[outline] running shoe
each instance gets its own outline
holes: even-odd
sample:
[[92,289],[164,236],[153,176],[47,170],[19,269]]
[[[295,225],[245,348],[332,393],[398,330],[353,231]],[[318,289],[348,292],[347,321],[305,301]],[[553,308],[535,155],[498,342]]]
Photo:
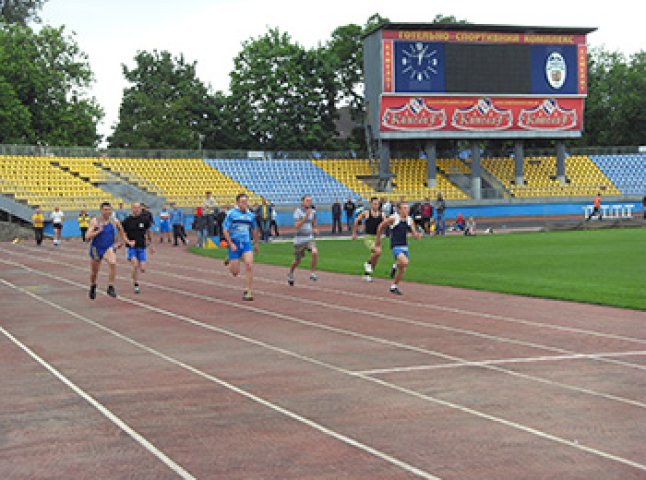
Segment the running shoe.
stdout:
[[371,275],[373,271],[372,266],[369,262],[365,262],[367,263],[364,263],[364,271],[366,275]]
[[242,299],[245,301],[253,301],[253,296],[250,290],[245,290]]
[[225,267],[229,265],[230,261],[230,260],[228,257],[224,259],[224,265]]
[[397,270],[397,265],[395,264],[393,264],[391,268],[390,273],[389,275],[391,279],[394,278]]
[[134,292],[135,294],[139,294],[141,291],[140,286],[137,282],[134,286]]
[[318,275],[314,272],[313,271],[310,275],[309,279],[312,281],[318,281]]
[[373,281],[371,280],[373,280],[371,275],[364,275],[363,279],[365,279],[363,280],[369,283]]
[[96,299],[96,290],[97,286],[96,284],[92,284],[89,291],[89,298],[93,300]]
[[396,285],[394,285],[390,287],[390,293],[397,295],[402,295],[404,294],[400,291]]
[[107,294],[111,297],[115,298],[117,295],[115,288],[111,285],[109,285],[107,289]]
[[288,283],[291,286],[295,285],[294,284],[294,276],[292,272],[290,272],[287,277]]

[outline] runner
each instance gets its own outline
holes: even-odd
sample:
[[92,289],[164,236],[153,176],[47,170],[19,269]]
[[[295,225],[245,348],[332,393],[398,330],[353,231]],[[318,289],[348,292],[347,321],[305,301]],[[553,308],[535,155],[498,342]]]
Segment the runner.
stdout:
[[101,262],[104,258],[108,262],[109,266],[109,284],[107,290],[107,294],[112,297],[117,297],[116,292],[113,285],[116,277],[116,256],[114,246],[114,240],[117,232],[121,235],[124,242],[129,245],[134,245],[134,241],[130,241],[127,237],[119,221],[112,217],[112,208],[109,202],[105,202],[101,204],[99,218],[95,217],[91,219],[86,239],[91,242],[89,254],[91,259],[91,284],[89,292],[89,298],[93,300],[96,298],[97,278]]
[[160,222],[160,238],[159,240],[162,244],[164,240],[164,234],[166,234],[167,242],[171,244],[171,234],[170,215],[170,211],[168,210],[166,205],[163,205],[161,210],[159,214]]
[[370,209],[364,211],[359,215],[355,221],[353,229],[353,240],[356,240],[358,227],[361,221],[365,221],[365,229],[364,244],[370,251],[370,257],[364,264],[364,280],[371,282],[373,272],[376,267],[381,252],[377,253],[375,250],[375,241],[378,227],[385,217],[380,208],[380,203],[378,197],[372,197],[370,201]]
[[415,228],[414,220],[409,216],[409,205],[405,202],[400,202],[397,206],[397,212],[393,215],[385,219],[378,227],[375,243],[375,250],[381,254],[381,234],[386,228],[390,228],[391,248],[396,262],[391,269],[390,277],[394,279],[393,283],[390,288],[390,292],[397,295],[403,295],[399,288],[399,284],[409,263],[409,252],[407,238],[408,231],[410,230],[415,238],[419,240],[422,236]]
[[293,215],[297,231],[294,240],[294,250],[295,258],[291,265],[288,275],[288,285],[294,286],[294,271],[305,255],[306,250],[311,252],[311,267],[310,280],[317,281],[318,277],[316,273],[316,268],[318,253],[314,239],[314,235],[318,235],[319,233],[316,227],[316,212],[312,204],[312,198],[309,194],[302,197],[302,205],[296,209]]
[[127,248],[127,259],[132,267],[131,277],[135,294],[139,294],[141,290],[138,279],[139,272],[145,273],[147,257],[146,251],[147,237],[151,253],[155,253],[149,231],[151,225],[149,216],[143,214],[140,203],[133,203],[131,206],[132,213],[123,220],[123,229],[127,237],[130,242]]
[[[230,210],[225,217],[222,227],[222,233],[228,245],[228,263],[230,271],[233,276],[238,276],[240,272],[240,258],[245,262],[245,288],[243,296],[243,300],[248,301],[253,301],[252,289],[253,271],[253,254],[258,252],[258,243],[259,239],[258,230],[255,213],[249,209],[248,200],[248,195],[241,193],[236,196],[236,207]],[[252,234],[253,236],[253,247],[252,244]]]
[[53,245],[57,246],[61,245],[63,224],[65,215],[62,211],[60,211],[59,207],[55,207],[54,210],[50,214],[50,218],[52,222],[53,230],[54,234]]

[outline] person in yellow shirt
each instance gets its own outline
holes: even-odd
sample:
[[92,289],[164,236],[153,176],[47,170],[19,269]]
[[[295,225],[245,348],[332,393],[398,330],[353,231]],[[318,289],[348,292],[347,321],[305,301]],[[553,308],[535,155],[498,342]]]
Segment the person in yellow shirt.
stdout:
[[37,245],[40,246],[42,243],[44,236],[44,216],[39,208],[32,216],[32,223],[34,228],[35,234],[35,240]]
[[87,214],[85,210],[81,210],[77,219],[80,228],[82,240],[84,244],[86,241],[86,233],[88,229],[90,220],[90,216]]

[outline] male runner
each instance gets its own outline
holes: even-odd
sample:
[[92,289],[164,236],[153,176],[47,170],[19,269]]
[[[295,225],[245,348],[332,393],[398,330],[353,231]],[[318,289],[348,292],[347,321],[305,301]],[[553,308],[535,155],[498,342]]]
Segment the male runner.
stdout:
[[316,227],[316,212],[312,205],[312,198],[309,194],[302,197],[302,204],[294,212],[293,216],[297,230],[294,239],[294,252],[295,258],[290,267],[288,275],[288,285],[294,286],[294,271],[305,255],[306,250],[311,252],[311,267],[310,280],[317,281],[318,277],[316,273],[316,268],[318,253],[314,239],[314,235],[318,235],[319,231]]
[[100,210],[99,217],[95,217],[91,219],[86,239],[91,242],[89,254],[91,259],[91,284],[89,292],[89,298],[93,300],[96,298],[97,278],[101,262],[104,258],[108,262],[109,266],[109,284],[107,290],[107,294],[112,297],[116,297],[116,292],[113,285],[116,277],[116,254],[113,246],[116,232],[120,234],[124,242],[129,245],[134,245],[134,241],[128,239],[119,221],[112,217],[112,208],[109,202],[103,202],[100,206]]
[[368,261],[364,263],[364,279],[370,283],[372,280],[372,274],[375,268],[381,253],[375,252],[375,242],[378,227],[385,217],[380,207],[380,203],[378,197],[372,197],[370,201],[370,209],[365,210],[358,215],[354,223],[352,239],[356,241],[358,227],[361,222],[365,220],[365,229],[364,244],[371,252]]
[[[227,213],[222,226],[222,233],[228,245],[228,263],[230,271],[233,276],[238,276],[240,272],[240,259],[242,259],[245,265],[245,290],[243,296],[243,300],[248,301],[253,301],[252,289],[253,271],[253,254],[258,252],[258,243],[259,239],[257,223],[255,213],[249,209],[248,200],[248,195],[241,193],[236,196],[236,206]],[[251,244],[253,235],[253,246]]]
[[127,260],[131,264],[132,268],[131,276],[135,294],[139,294],[141,290],[138,279],[139,272],[145,273],[147,257],[146,253],[147,235],[151,253],[154,253],[154,248],[149,234],[150,224],[150,217],[143,214],[140,203],[133,203],[131,206],[131,215],[125,218],[122,225],[124,231],[128,239],[132,244],[129,243],[127,249]]
[[390,228],[391,247],[393,255],[396,261],[391,270],[390,276],[395,278],[390,288],[390,292],[397,295],[403,295],[398,286],[409,263],[409,253],[407,239],[409,229],[417,240],[421,239],[421,234],[416,230],[414,221],[409,215],[409,205],[405,202],[400,202],[397,206],[397,212],[391,216],[382,221],[377,230],[375,245],[375,250],[381,253],[381,235],[386,228]]

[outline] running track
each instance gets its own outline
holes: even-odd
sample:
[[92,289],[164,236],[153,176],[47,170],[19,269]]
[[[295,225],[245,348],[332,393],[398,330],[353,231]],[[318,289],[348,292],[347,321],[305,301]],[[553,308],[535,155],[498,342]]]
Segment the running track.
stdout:
[[317,284],[310,283],[305,271],[298,271],[296,287],[287,287],[284,268],[256,266],[255,302],[241,302],[241,280],[231,278],[220,262],[208,260],[165,245],[153,255],[139,295],[134,295],[128,282],[129,270],[120,251],[116,300],[104,296],[107,268],[101,268],[99,297],[93,302],[87,299],[89,269],[86,248],[77,241],[67,241],[62,247],[0,244],[0,479],[84,478],[345,479],[646,479],[646,312],[404,283],[404,297],[390,297],[384,279],[367,285],[355,277],[324,273]]

